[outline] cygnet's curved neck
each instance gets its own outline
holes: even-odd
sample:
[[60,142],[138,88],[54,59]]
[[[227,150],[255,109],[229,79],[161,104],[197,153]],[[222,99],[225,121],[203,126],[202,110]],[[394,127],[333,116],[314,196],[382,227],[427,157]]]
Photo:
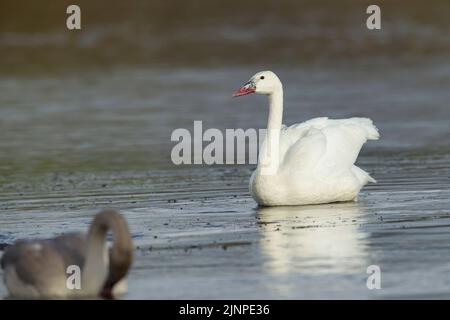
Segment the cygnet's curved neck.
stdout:
[[[106,284],[110,290],[113,285],[125,276],[131,264],[132,260],[133,245],[127,224],[121,216],[112,210],[105,210],[96,216],[89,230],[87,238],[87,247],[85,264],[83,269],[82,286],[82,290],[87,293],[97,295],[103,290]],[[108,231],[112,231],[113,241],[111,252],[108,252],[106,238]]]
[[88,232],[86,244],[86,258],[82,273],[81,288],[84,294],[99,295],[108,276],[109,268],[109,257],[106,238],[109,227],[106,221],[100,221],[96,218],[93,222]]

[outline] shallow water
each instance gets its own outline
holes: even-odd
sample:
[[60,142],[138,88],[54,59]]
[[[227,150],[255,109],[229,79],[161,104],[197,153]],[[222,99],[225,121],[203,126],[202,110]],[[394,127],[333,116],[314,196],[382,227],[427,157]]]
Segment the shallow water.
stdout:
[[[292,1],[275,8],[270,1],[261,1],[257,11],[235,10],[234,5],[214,2],[204,6],[190,6],[175,13],[162,2],[135,1],[123,8],[116,2],[106,13],[96,0],[83,31],[69,37],[57,27],[61,20],[54,17],[61,4],[46,6],[50,13],[39,28],[4,12],[18,12],[15,2],[7,0],[0,15],[0,245],[25,237],[50,237],[65,231],[86,230],[94,213],[107,206],[119,209],[129,221],[136,247],[136,259],[129,276],[129,292],[123,299],[166,298],[357,298],[450,298],[450,249],[450,108],[450,74],[447,1],[436,1],[431,9],[419,1],[408,1],[408,7],[386,2],[386,30],[375,35],[360,27],[360,3],[342,11],[332,2]],[[359,202],[299,207],[258,208],[246,189],[253,166],[174,166],[170,159],[172,130],[179,128],[193,129],[193,120],[203,120],[203,128],[266,128],[267,98],[256,95],[232,100],[231,94],[256,71],[270,68],[283,79],[285,95],[285,124],[290,124],[321,116],[337,117],[370,116],[381,131],[381,140],[367,142],[357,163],[379,181],[362,190]],[[382,273],[382,290],[367,290],[367,266],[379,265]],[[6,296],[6,288],[0,282],[0,296]],[[90,5],[81,1],[83,9]]]
[[[145,171],[97,174],[94,178],[88,174],[68,174],[36,181],[31,191],[22,195],[16,191],[2,192],[2,241],[8,242],[21,237],[44,237],[74,229],[85,230],[95,209],[111,205],[120,209],[130,223],[136,247],[136,260],[129,276],[129,292],[124,298],[362,298],[449,298],[450,294],[448,279],[450,251],[450,213],[448,204],[450,174],[450,159],[449,155],[429,156],[404,155],[395,156],[363,157],[361,167],[372,168],[380,183],[366,187],[357,203],[349,203],[296,207],[258,208],[248,194],[246,184],[250,172],[249,168],[200,168],[153,172]],[[380,266],[382,271],[382,290],[369,291],[366,287],[366,267],[374,264]],[[57,190],[49,194],[44,190],[52,187]],[[5,295],[5,288],[0,285],[0,292]],[[105,180],[112,185],[103,187]]]

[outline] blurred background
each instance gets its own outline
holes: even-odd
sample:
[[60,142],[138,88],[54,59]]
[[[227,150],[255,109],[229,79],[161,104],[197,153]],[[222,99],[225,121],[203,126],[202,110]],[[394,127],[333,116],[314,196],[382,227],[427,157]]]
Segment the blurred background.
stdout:
[[204,120],[204,128],[265,128],[267,112],[265,97],[231,98],[231,93],[258,70],[271,69],[279,75],[285,86],[285,123],[289,125],[319,116],[339,117],[370,116],[381,130],[381,142],[367,144],[366,152],[397,152],[404,149],[422,152],[447,150],[450,137],[450,88],[450,1],[376,1],[382,11],[382,30],[368,30],[366,9],[373,1],[348,0],[344,1],[280,1],[258,0],[223,1],[164,1],[160,0],[102,1],[77,0],[82,12],[82,30],[69,31],[66,27],[66,7],[74,1],[1,0],[0,6],[0,176],[62,170],[170,167],[171,132],[180,126],[192,130],[193,120]]
[[[0,235],[0,245],[25,237],[45,237],[71,230],[85,230],[95,210],[111,205],[127,216],[136,246],[136,260],[130,276],[130,296],[134,298],[369,298],[376,297],[449,298],[449,242],[450,76],[450,2],[446,0],[342,0],[280,1],[258,0],[221,1],[115,0],[0,0]],[[248,180],[254,166],[174,166],[170,160],[172,131],[180,127],[193,131],[193,120],[203,120],[203,128],[266,128],[268,112],[266,96],[254,95],[233,99],[230,95],[257,71],[269,69],[277,73],[283,82],[285,97],[284,123],[288,125],[324,115],[333,118],[370,117],[380,129],[381,140],[366,143],[357,163],[379,181],[364,188],[358,203],[290,208],[257,208],[248,191]],[[383,271],[383,290],[366,290],[367,265],[379,264]],[[82,31],[66,29],[66,7],[71,4],[80,5]],[[366,8],[373,3],[381,7],[381,30],[366,29]],[[0,285],[0,296],[6,295],[6,288]]]

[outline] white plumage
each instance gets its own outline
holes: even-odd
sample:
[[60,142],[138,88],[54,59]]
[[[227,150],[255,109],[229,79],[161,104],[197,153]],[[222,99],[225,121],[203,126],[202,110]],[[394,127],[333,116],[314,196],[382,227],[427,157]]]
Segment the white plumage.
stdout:
[[356,118],[333,120],[325,117],[312,119],[308,121],[288,127],[282,125],[283,99],[283,91],[281,82],[272,71],[262,71],[253,76],[235,95],[239,96],[254,92],[268,95],[270,100],[270,108],[266,141],[262,144],[257,168],[250,179],[250,192],[257,203],[264,206],[314,204],[356,200],[359,192],[363,186],[369,182],[376,182],[368,173],[354,165],[363,144],[368,140],[375,140],[379,138],[378,130],[369,118]]

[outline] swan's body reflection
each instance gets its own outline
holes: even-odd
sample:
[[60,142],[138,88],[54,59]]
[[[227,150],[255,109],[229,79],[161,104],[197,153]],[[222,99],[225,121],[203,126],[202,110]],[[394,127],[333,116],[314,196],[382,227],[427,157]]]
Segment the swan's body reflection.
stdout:
[[337,204],[291,207],[266,207],[257,209],[262,235],[260,244],[265,263],[266,271],[271,274],[298,274],[321,275],[364,273],[368,264],[367,235],[360,230],[360,226],[365,220],[365,213],[357,203],[341,203]]

